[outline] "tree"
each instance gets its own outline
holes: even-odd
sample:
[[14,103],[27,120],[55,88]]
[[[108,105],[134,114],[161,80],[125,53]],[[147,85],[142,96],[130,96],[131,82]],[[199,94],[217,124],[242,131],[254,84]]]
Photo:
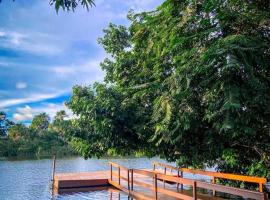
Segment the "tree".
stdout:
[[30,130],[31,129],[36,132],[40,134],[43,131],[48,129],[50,121],[50,117],[45,113],[40,113],[42,114],[39,114],[34,117],[30,126]]
[[1,111],[0,111],[0,137],[2,136],[6,136],[7,134],[7,132],[9,128],[13,123],[9,120],[6,118],[6,113]]
[[15,141],[22,140],[20,139],[25,138],[29,136],[29,130],[25,125],[21,124],[17,124],[13,125],[10,129],[9,127],[8,133],[8,137],[12,140]]
[[[177,161],[179,165],[186,165],[196,167],[217,166],[217,170],[270,177],[270,106],[270,70],[269,66],[270,58],[270,34],[269,27],[270,15],[269,11],[270,2],[265,0],[259,2],[239,0],[235,1],[195,1],[187,0],[181,1],[167,0],[155,11],[129,15],[131,24],[128,28],[112,25],[106,30],[103,38],[98,41],[104,45],[104,49],[111,55],[112,59],[107,59],[100,65],[106,74],[105,78],[106,84],[102,86],[107,95],[102,94],[96,89],[75,87],[69,106],[80,118],[75,123],[78,129],[84,131],[79,134],[71,136],[78,141],[77,147],[83,155],[90,156],[95,154],[96,149],[108,149],[112,147],[120,150],[124,146],[112,146],[106,141],[109,137],[113,144],[116,139],[125,142],[126,151],[139,150],[150,152],[163,157],[171,161]],[[117,118],[125,114],[131,118],[128,128],[132,127],[132,137],[124,131],[125,121],[122,126],[118,126]],[[122,109],[123,105],[132,108],[132,112]],[[120,91],[115,95],[107,91]],[[100,139],[92,143],[92,137]],[[134,147],[134,138],[139,139]],[[102,131],[96,127],[107,129]],[[146,143],[150,148],[145,148]]]
[[66,131],[69,131],[70,125],[71,124],[70,120],[68,120],[64,119],[68,117],[68,116],[64,110],[60,110],[62,111],[58,111],[55,116],[53,121],[50,125],[50,129],[58,133],[58,135],[63,136]]
[[136,107],[136,102],[125,104],[124,101],[125,96],[122,96],[121,91],[114,87],[106,87],[106,85],[100,84],[95,84],[93,88],[86,88],[78,86],[75,86],[73,90],[73,95],[71,100],[67,105],[73,110],[74,114],[78,114],[78,118],[73,120],[73,128],[69,128],[66,132],[76,150],[80,152],[85,158],[95,156],[99,157],[110,154],[124,155],[131,154],[130,150],[138,150],[141,148],[149,147],[149,145],[143,142],[142,138],[137,135],[135,131],[138,124],[143,119],[137,118],[138,107]]
[[60,110],[62,111],[59,111],[56,113],[54,121],[63,121],[67,116],[68,118],[68,116],[64,110]]

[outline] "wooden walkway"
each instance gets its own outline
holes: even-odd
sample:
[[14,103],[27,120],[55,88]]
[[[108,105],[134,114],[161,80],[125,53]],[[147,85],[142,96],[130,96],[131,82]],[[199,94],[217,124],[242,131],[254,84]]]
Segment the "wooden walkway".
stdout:
[[[263,185],[267,183],[265,178],[263,178],[246,176],[205,171],[188,169],[182,168],[178,168],[160,163],[153,163],[153,169],[129,169],[115,163],[109,162],[110,170],[106,171],[79,173],[57,174],[54,176],[53,190],[55,194],[59,193],[74,192],[104,189],[104,187],[112,186],[124,192],[134,199],[157,200],[175,200],[177,199],[192,200],[196,199],[201,200],[206,200],[210,199],[217,200],[225,199],[219,196],[226,194],[228,198],[239,197],[258,200],[267,200],[267,194],[263,192]],[[258,191],[254,191],[232,187],[222,185],[215,183],[219,179],[225,179],[253,183],[258,185]],[[185,173],[208,176],[212,178],[212,182],[206,182],[199,180],[184,178]]]
[[72,173],[68,173],[56,174],[54,177],[53,190],[55,195],[56,194],[60,193],[77,192],[88,191],[92,189],[95,190],[99,188],[106,187],[110,186],[108,179],[109,175],[109,171],[99,171],[95,172],[88,172]]

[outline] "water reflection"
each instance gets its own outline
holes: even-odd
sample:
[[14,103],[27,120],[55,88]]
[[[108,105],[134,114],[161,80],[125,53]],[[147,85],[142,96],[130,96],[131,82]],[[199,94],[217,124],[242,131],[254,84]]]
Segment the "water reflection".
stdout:
[[55,196],[52,200],[68,200],[79,199],[98,200],[107,200],[105,199],[112,200],[134,200],[126,194],[116,189],[109,187],[107,188],[93,188],[86,192],[86,190],[82,192],[83,191],[79,192],[78,191],[74,193],[75,192],[66,193]]
[[[0,187],[0,199],[3,200],[37,200],[35,199],[44,200],[51,199],[51,192],[50,188],[51,184],[51,177],[52,159],[44,159],[42,160],[0,161],[0,178],[1,182]],[[106,159],[92,159],[86,160],[77,157],[75,158],[69,158],[57,159],[56,164],[56,173],[63,172],[85,172],[107,170],[109,169],[108,161],[111,161],[130,168],[151,168],[151,162],[154,160],[159,161],[159,159],[138,158]],[[73,200],[82,199],[82,196],[88,197],[84,199],[98,199],[99,196],[107,196],[99,199],[109,199],[110,195],[107,189],[107,192],[103,192],[99,191],[86,193],[72,194],[56,197],[59,199],[68,199]],[[124,197],[124,194],[120,194],[121,199],[128,199],[128,196]]]
[[[51,199],[51,192],[50,188],[51,184],[51,179],[52,159],[44,159],[42,160],[7,161],[0,161],[0,178],[1,182],[0,187],[0,200],[37,200],[35,199],[44,200]],[[155,158],[151,159],[145,158],[132,158],[110,159],[111,158],[103,159],[92,159],[86,160],[77,157],[75,158],[69,158],[57,159],[56,164],[56,173],[63,172],[67,173],[70,172],[89,172],[94,171],[109,170],[108,162],[111,161],[119,164],[128,168],[135,168],[139,169],[152,168],[152,161],[164,162],[165,161]],[[92,191],[84,193],[83,192],[57,196],[56,198],[63,200],[91,199],[95,200],[102,199],[111,199],[111,193],[108,189],[101,191]],[[119,198],[119,193],[113,192],[112,194],[112,198]],[[127,195],[120,193],[120,199],[128,199]],[[191,175],[187,178],[196,178]]]

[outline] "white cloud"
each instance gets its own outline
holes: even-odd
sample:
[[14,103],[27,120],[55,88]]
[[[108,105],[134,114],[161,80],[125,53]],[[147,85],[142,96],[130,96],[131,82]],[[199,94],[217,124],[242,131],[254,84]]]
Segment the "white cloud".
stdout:
[[34,110],[36,114],[44,112],[48,114],[49,115],[51,119],[53,119],[58,111],[63,110],[66,112],[69,117],[72,117],[73,115],[72,111],[66,107],[66,105],[64,103],[60,104],[48,103],[44,103],[40,106],[35,108]]
[[16,84],[16,88],[19,89],[23,89],[27,88],[27,84],[24,82],[17,82]]
[[0,31],[0,37],[4,37],[6,35],[5,32]]
[[0,67],[7,67],[11,65],[11,63],[6,61],[0,61]]
[[27,105],[24,107],[17,108],[16,113],[13,114],[13,120],[17,121],[15,122],[21,121],[32,120],[33,116],[33,112],[32,114],[33,111],[31,107]]
[[58,111],[63,110],[67,113],[69,119],[74,117],[72,111],[67,108],[64,103],[60,104],[48,103],[43,103],[39,106],[35,107],[31,107],[27,105],[23,107],[18,107],[13,115],[13,120],[17,122],[21,122],[25,121],[32,120],[34,116],[39,114],[41,113],[45,113],[49,115],[52,121]]
[[23,33],[20,31],[6,30],[2,30],[4,31],[0,31],[0,47],[4,47],[4,48],[16,50],[29,52],[34,54],[43,55],[53,55],[58,54],[64,51],[63,45],[62,43],[58,45],[58,39],[51,35],[42,33],[40,32],[34,32],[30,31]]
[[38,94],[33,94],[28,97],[24,98],[18,98],[10,99],[0,100],[0,108],[3,108],[17,105],[25,103],[28,103],[41,101],[53,98],[55,98],[62,95],[66,93],[67,92],[56,92],[58,93],[42,94],[44,93]]
[[54,67],[50,70],[54,73],[56,73],[57,76],[62,77],[66,77],[71,75],[75,73],[75,69],[70,67]]
[[26,38],[26,35],[25,35],[21,33],[15,32],[11,32],[9,33],[10,37],[10,40],[11,44],[18,46],[22,43],[24,38]]
[[[0,90],[0,96],[5,97],[5,98],[0,99],[0,108],[6,108],[22,104],[27,104],[35,102],[38,102],[54,98],[70,93],[72,86],[78,84],[87,85],[92,84],[96,81],[103,81],[104,74],[100,68],[99,64],[103,58],[102,54],[95,59],[80,63],[72,64],[66,67],[62,66],[37,66],[35,67],[42,70],[36,72],[34,67],[30,72],[33,72],[35,77],[40,77],[34,81],[30,79],[28,83],[21,81],[14,83],[18,90]],[[20,73],[16,67],[10,72],[15,73]],[[27,87],[29,83],[33,87]],[[35,89],[33,92],[33,88]]]
[[[100,67],[100,63],[103,59],[105,55],[100,55],[102,56],[99,56],[95,59],[91,59],[87,61],[80,63],[73,64],[63,67],[65,66],[51,66],[48,70],[51,78],[56,78],[54,79],[61,78],[63,82],[64,80],[67,86],[68,84],[70,89],[74,84],[82,84],[86,85],[91,84],[96,81],[102,81],[104,76],[104,74],[101,69]],[[51,71],[53,74],[50,73]]]

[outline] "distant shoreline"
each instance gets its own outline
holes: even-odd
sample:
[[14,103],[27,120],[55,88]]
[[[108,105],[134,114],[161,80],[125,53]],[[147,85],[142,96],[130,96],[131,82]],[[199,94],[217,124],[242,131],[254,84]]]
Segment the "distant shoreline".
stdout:
[[[0,157],[0,161],[20,161],[31,160],[35,160],[52,159],[52,155],[48,155],[44,156],[26,156],[8,157]],[[86,159],[86,160],[95,159],[129,159],[144,158],[148,158],[145,156],[136,156],[133,155],[129,156],[106,156],[99,158],[94,157]],[[76,158],[83,158],[82,156],[76,155],[59,155],[58,154],[57,159]]]

